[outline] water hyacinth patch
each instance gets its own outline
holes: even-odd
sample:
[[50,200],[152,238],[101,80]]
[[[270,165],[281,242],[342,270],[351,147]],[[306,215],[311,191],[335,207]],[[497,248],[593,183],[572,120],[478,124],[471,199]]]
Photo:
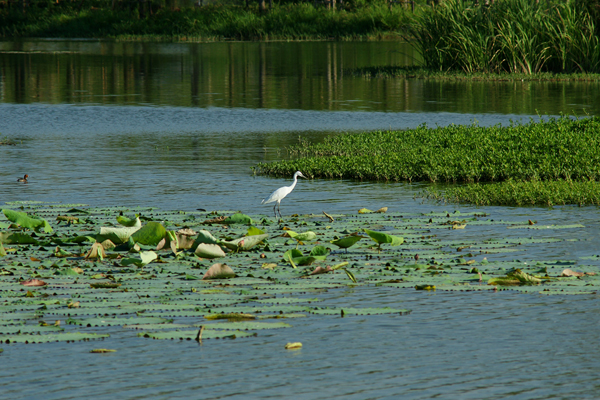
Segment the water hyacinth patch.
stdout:
[[[421,196],[446,202],[485,205],[543,205],[547,206],[569,204],[583,205],[600,204],[600,170],[598,166],[600,118],[577,118],[566,116],[506,126],[481,127],[476,124],[429,128],[425,124],[417,128],[398,131],[380,131],[330,136],[321,143],[300,142],[286,149],[292,159],[259,164],[254,168],[257,173],[274,176],[288,176],[298,168],[313,177],[385,181],[426,182],[445,185],[425,190]],[[456,188],[455,183],[467,184]],[[371,210],[361,209],[364,214]]]
[[[23,204],[23,214],[50,221],[51,232],[3,223],[0,239],[4,249],[0,271],[0,339],[6,343],[43,343],[53,341],[110,339],[110,332],[135,329],[140,338],[191,340],[252,337],[267,329],[286,328],[294,330],[294,318],[312,319],[316,315],[349,318],[383,313],[398,316],[410,311],[403,308],[341,306],[328,304],[327,292],[342,288],[381,287],[424,292],[513,290],[551,295],[595,293],[600,285],[598,270],[600,257],[588,257],[583,265],[578,262],[506,261],[504,254],[514,252],[520,257],[526,255],[528,248],[564,241],[557,232],[580,228],[582,224],[546,225],[525,218],[513,221],[496,220],[486,213],[460,213],[398,214],[393,212],[335,215],[334,222],[326,215],[301,215],[274,226],[263,216],[247,217],[254,225],[222,223],[235,213],[175,212],[144,209],[124,210],[138,215],[134,218],[115,218],[122,210],[115,208],[95,208],[78,205],[77,215],[86,215],[84,224],[67,224],[55,217],[69,212],[65,205]],[[123,243],[106,249],[98,240],[106,241],[104,228],[115,228],[108,233]],[[212,246],[221,253],[217,264],[208,255],[198,251],[199,246]],[[290,238],[289,231],[309,233],[310,244]],[[507,232],[504,238],[486,236],[490,225]],[[461,235],[465,230],[479,232],[474,239],[464,240]],[[189,246],[170,246],[185,235]],[[120,230],[130,228],[143,233],[138,235]],[[262,323],[263,319],[277,319],[282,322]],[[153,220],[171,221],[163,226]],[[456,225],[467,226],[460,230],[451,229]],[[372,240],[357,240],[368,235]]]

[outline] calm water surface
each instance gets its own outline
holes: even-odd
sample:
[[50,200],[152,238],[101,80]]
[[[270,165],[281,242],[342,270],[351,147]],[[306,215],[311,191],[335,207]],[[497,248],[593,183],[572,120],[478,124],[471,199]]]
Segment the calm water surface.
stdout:
[[[17,146],[0,146],[0,202],[31,200],[97,205],[154,206],[163,209],[229,209],[254,214],[271,212],[259,201],[288,180],[253,176],[251,166],[285,157],[284,148],[302,138],[314,141],[347,131],[474,123],[490,125],[562,113],[600,114],[600,92],[597,83],[460,83],[356,78],[348,71],[361,66],[410,64],[419,57],[404,43],[368,42],[152,44],[85,41],[0,42],[0,134],[18,142]],[[0,399],[159,398],[245,398],[352,399],[507,398],[596,398],[600,396],[598,334],[600,311],[597,296],[550,297],[510,293],[421,293],[411,290],[365,287],[324,293],[326,305],[345,304],[360,307],[392,306],[412,309],[409,315],[340,318],[312,316],[292,324],[294,328],[262,332],[255,338],[196,343],[142,340],[118,328],[106,328],[112,337],[105,342],[34,345],[5,345],[0,360]],[[420,184],[303,180],[282,205],[282,213],[350,213],[364,207],[404,212],[452,211],[458,207],[423,203],[413,198],[424,186]],[[545,236],[586,240],[531,246],[518,256],[524,260],[574,260],[599,252],[600,215],[596,207],[522,208],[464,207],[460,211],[480,210],[506,220],[534,219],[543,224],[584,224],[584,229],[543,232]],[[461,233],[465,239],[525,234],[497,227]],[[303,341],[304,349],[288,353],[281,349],[288,341]],[[95,347],[115,348],[119,352],[105,355],[88,354]],[[17,184],[16,178],[29,173],[30,184]],[[498,255],[493,259],[514,259],[515,255]]]

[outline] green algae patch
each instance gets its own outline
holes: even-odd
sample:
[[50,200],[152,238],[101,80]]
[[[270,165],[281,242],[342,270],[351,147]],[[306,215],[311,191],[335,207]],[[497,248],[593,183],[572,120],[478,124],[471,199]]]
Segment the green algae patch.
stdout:
[[[22,208],[27,215],[39,215],[50,222],[53,233],[28,231],[17,225],[5,228],[1,235],[6,252],[0,271],[0,335],[9,343],[38,343],[106,338],[106,332],[136,331],[142,337],[159,339],[196,340],[215,338],[251,337],[276,328],[294,329],[296,318],[304,318],[304,325],[316,318],[385,314],[396,318],[411,311],[403,308],[340,306],[329,303],[326,293],[342,289],[359,292],[365,287],[410,291],[416,295],[432,295],[436,292],[513,290],[525,293],[555,295],[596,293],[600,285],[600,276],[594,274],[600,265],[600,257],[558,261],[519,260],[507,261],[505,257],[512,252],[525,258],[530,247],[563,242],[561,232],[568,229],[582,229],[578,224],[550,225],[521,218],[514,220],[499,220],[488,214],[451,212],[420,214],[376,213],[336,215],[333,221],[310,215],[293,217],[283,223],[287,230],[261,216],[250,216],[254,224],[222,224],[223,216],[233,213],[189,213],[152,210],[151,218],[143,214],[151,210],[134,209],[136,217],[121,218],[120,209],[79,206],[77,213],[97,222],[92,224],[68,224],[55,218],[69,210],[65,206],[53,208],[39,203],[26,204]],[[94,232],[116,229],[142,228],[149,225],[160,234],[143,243],[135,240],[147,235],[134,235],[129,231],[107,231],[124,242],[114,247],[105,247],[102,257],[83,257],[99,237]],[[199,257],[197,250],[200,245],[213,246],[221,251],[219,271],[228,266],[222,279],[202,279],[216,264],[207,257]],[[463,240],[464,231],[451,229],[457,223],[482,234],[473,239]],[[191,243],[174,251],[170,244],[185,235]],[[307,235],[299,241],[291,237],[289,228]],[[164,221],[165,233],[151,220]],[[152,244],[161,236],[171,242]],[[170,230],[174,227],[186,226],[183,231]],[[504,229],[511,237],[498,236]],[[341,238],[351,242],[334,243]],[[545,226],[549,229],[525,229]]]

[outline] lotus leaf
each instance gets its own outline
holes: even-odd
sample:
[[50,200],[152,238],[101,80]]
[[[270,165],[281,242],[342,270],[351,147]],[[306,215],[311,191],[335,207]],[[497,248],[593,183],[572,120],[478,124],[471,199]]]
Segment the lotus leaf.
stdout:
[[346,249],[353,246],[354,244],[360,240],[363,236],[357,235],[350,235],[339,239],[330,241],[330,244],[331,243],[341,248]]
[[510,272],[504,277],[490,279],[488,282],[488,285],[536,285],[542,283],[542,280],[519,269],[515,269]]
[[78,332],[65,332],[63,333],[57,333],[38,335],[0,335],[0,342],[9,343],[45,343],[61,341],[73,341],[84,340],[101,339],[109,337],[109,334],[84,333]]
[[265,234],[266,232],[254,226],[250,226],[248,229],[246,236],[250,236],[259,235]]
[[202,258],[212,259],[216,258],[225,257],[225,254],[221,247],[215,244],[210,244],[200,243],[196,248],[194,253],[198,256]]
[[238,224],[251,225],[254,223],[252,219],[248,216],[244,214],[240,213],[236,213],[224,219],[221,223],[226,224]]
[[[186,340],[195,340],[198,335],[198,329],[188,331],[177,331],[179,330],[171,331],[147,332],[142,332],[138,333],[138,336],[156,339],[168,339],[175,340],[173,339]],[[253,336],[254,334],[250,332],[240,331],[231,331],[209,330],[202,334],[202,339],[229,338],[234,339],[240,337],[244,337]]]
[[332,315],[344,313],[344,314],[359,315],[382,314],[402,314],[402,315],[410,313],[410,310],[404,309],[399,309],[387,307],[377,308],[364,308],[344,307],[332,308],[326,307],[328,308],[317,308],[309,312],[313,314],[319,314]]
[[222,241],[218,243],[230,249],[235,251],[242,250],[248,250],[252,248],[263,241],[264,239],[268,238],[268,234],[261,234],[257,235],[247,236],[230,241]]
[[29,235],[17,232],[0,232],[0,243],[7,244],[32,244],[36,245],[40,242]]
[[142,267],[157,259],[158,255],[153,251],[141,251],[139,254],[140,258],[125,258],[121,260],[121,266],[125,266],[133,264],[139,267]]
[[115,227],[101,227],[99,235],[96,236],[96,241],[101,242],[107,239],[111,240],[113,243],[118,244],[127,243],[129,238],[137,231],[141,228],[141,222],[138,217],[135,225],[130,227],[121,227],[123,228]]
[[317,236],[315,232],[311,231],[309,231],[301,233],[297,233],[293,231],[289,230],[287,232],[288,235],[299,242],[303,242],[315,240]]
[[204,326],[205,329],[228,330],[259,330],[268,329],[287,328],[292,326],[288,324],[283,322],[269,322],[247,321],[240,321],[236,322],[222,322],[206,324],[193,324],[196,326]]
[[194,242],[194,243],[192,247],[194,248],[198,246],[200,244],[218,244],[220,241],[215,238],[209,231],[205,230],[200,230],[197,237]]
[[380,249],[382,244],[388,243],[393,246],[397,246],[402,244],[404,242],[404,238],[384,233],[385,232],[380,232],[364,229],[364,230],[379,246]]
[[135,218],[130,218],[126,216],[122,215],[118,215],[116,219],[119,224],[126,227],[141,226],[141,222],[138,216],[133,217]]
[[235,272],[228,266],[226,264],[216,263],[211,266],[204,275],[202,279],[204,280],[211,279],[225,279],[232,278],[236,276]]
[[131,235],[132,239],[136,242],[144,245],[155,246],[166,236],[166,230],[163,225],[157,222],[149,222]]
[[2,211],[8,220],[17,224],[24,228],[31,229],[38,231],[42,229],[47,233],[53,232],[53,230],[49,223],[44,219],[35,217],[31,217],[26,214],[27,213],[15,211],[7,209],[2,209]]
[[89,259],[98,259],[103,260],[106,255],[104,248],[100,243],[97,242],[92,245],[92,248],[88,251],[84,257],[84,258]]

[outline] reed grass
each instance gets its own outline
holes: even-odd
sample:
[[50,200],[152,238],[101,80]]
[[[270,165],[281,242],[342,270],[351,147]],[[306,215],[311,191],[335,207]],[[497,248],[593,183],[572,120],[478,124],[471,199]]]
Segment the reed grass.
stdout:
[[417,16],[410,28],[410,37],[416,38],[415,45],[423,57],[424,65],[428,68],[440,71],[459,70],[469,73],[478,72],[535,74],[542,72],[600,72],[600,43],[596,21],[589,9],[581,2],[570,0],[565,2],[517,0],[498,0],[486,6],[469,1],[457,0],[447,0]]

